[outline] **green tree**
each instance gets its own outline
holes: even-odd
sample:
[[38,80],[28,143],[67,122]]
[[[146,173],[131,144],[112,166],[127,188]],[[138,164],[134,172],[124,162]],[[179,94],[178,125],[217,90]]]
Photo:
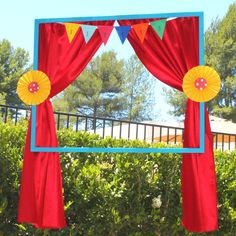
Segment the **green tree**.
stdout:
[[126,100],[126,118],[133,121],[139,121],[151,119],[153,118],[154,95],[154,84],[155,80],[151,75],[150,77],[148,72],[135,54],[134,53],[127,61],[125,65],[125,72],[126,74],[124,84],[124,96]]
[[[211,101],[207,103],[210,114],[220,117],[228,119],[232,119],[233,122],[236,122],[236,53],[236,2],[230,5],[227,13],[221,20],[217,19],[212,22],[210,26],[205,33],[205,64],[215,68],[220,75],[222,83],[220,91],[216,98]],[[173,90],[164,89],[164,92],[167,98],[167,102],[174,108],[170,113],[176,116],[179,116],[183,114],[185,110],[185,102],[186,98],[184,94],[180,93],[179,91]]]
[[[126,63],[124,60],[118,60],[115,51],[108,51],[94,58],[88,65],[78,78],[65,90],[55,98],[53,102],[55,110],[67,112],[75,112],[84,115],[89,115],[95,117],[99,116],[106,117],[111,117],[120,119],[141,120],[150,117],[153,103],[152,103],[150,98],[153,90],[148,74],[146,70],[136,56],[132,56]],[[148,94],[147,91],[151,91]]]
[[7,103],[5,104],[14,105],[21,105],[22,103],[18,97],[16,93],[16,88],[18,80],[22,74],[26,72],[28,70],[29,66],[28,67],[29,56],[28,52],[21,48],[18,48],[14,49],[11,44],[8,40],[3,39],[0,43],[0,95],[1,101],[5,101]]
[[221,77],[222,83],[221,89],[217,97],[209,104],[213,114],[227,119],[231,119],[236,123],[236,29],[236,2],[235,4],[230,5],[229,9],[225,17],[221,20],[215,20],[205,34],[206,46],[205,55],[206,64],[213,67],[217,70]]
[[54,103],[56,109],[67,111],[75,111],[79,113],[79,114],[97,116],[104,116],[108,117],[115,116],[121,111],[123,110],[123,97],[121,96],[122,84],[124,77],[124,61],[116,59],[116,53],[113,51],[109,51],[104,53],[100,56],[95,57],[88,65],[78,78],[72,84],[72,85],[65,90],[60,97],[55,100]]
[[183,118],[181,117],[185,114],[186,98],[185,94],[175,89],[171,89],[164,87],[163,88],[163,93],[166,97],[167,103],[171,105],[173,109],[174,110],[170,110],[169,113],[170,114],[181,119]]

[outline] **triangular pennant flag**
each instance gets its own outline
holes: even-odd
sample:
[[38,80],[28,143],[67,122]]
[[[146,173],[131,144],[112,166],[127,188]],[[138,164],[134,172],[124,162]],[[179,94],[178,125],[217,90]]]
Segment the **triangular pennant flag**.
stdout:
[[146,32],[148,28],[149,23],[140,23],[142,24],[138,24],[131,26],[134,28],[135,32],[140,40],[142,42],[143,42],[146,34]]
[[104,44],[105,46],[113,29],[113,26],[98,26],[98,29],[102,40]]
[[94,33],[96,29],[96,26],[88,25],[81,25],[82,30],[84,37],[84,38],[86,42],[87,43],[90,39]]
[[64,23],[66,30],[69,42],[71,43],[80,26],[80,24],[70,23]]
[[162,20],[155,21],[150,23],[153,28],[160,38],[161,40],[163,37],[166,24],[166,19],[164,19]]
[[131,28],[131,26],[117,26],[115,27],[119,37],[122,43],[123,44],[126,39]]

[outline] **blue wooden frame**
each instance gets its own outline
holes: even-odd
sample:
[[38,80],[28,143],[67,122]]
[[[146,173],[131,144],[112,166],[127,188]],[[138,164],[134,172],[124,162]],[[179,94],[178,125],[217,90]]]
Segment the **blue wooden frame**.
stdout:
[[[199,103],[200,107],[200,146],[192,148],[124,148],[120,147],[114,148],[108,148],[86,147],[40,147],[36,146],[36,106],[32,106],[32,112],[31,135],[31,152],[97,152],[130,153],[193,153],[204,153],[205,148],[204,145],[204,136],[205,130],[204,123],[205,125],[204,117],[205,113],[204,108],[204,102]],[[185,13],[166,13],[156,14],[134,15],[105,16],[91,17],[83,17],[61,18],[39,19],[35,19],[34,45],[34,62],[33,69],[36,70],[38,69],[38,49],[39,27],[41,23],[73,22],[86,21],[113,20],[136,19],[164,18],[177,17],[189,17],[194,16],[199,17],[199,64],[204,66],[204,31],[203,12],[187,12]]]

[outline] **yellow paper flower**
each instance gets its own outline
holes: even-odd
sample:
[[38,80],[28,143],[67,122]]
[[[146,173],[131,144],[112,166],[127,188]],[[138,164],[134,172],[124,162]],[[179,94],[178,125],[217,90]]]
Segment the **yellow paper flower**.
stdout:
[[187,72],[184,77],[182,86],[183,90],[187,97],[194,101],[199,102],[206,102],[214,98],[218,93],[220,89],[220,86],[221,82],[220,77],[216,71],[212,68],[207,66],[196,66],[198,67],[194,67]]
[[17,92],[19,97],[25,104],[30,105],[37,105],[41,103],[47,99],[50,93],[51,87],[50,81],[47,75],[41,71],[40,71],[34,70],[36,71],[30,71],[24,74],[19,80],[17,86]]

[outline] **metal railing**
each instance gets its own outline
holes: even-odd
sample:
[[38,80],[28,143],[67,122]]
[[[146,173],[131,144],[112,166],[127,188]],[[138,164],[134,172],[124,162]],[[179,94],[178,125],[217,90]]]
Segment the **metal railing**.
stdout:
[[[182,145],[183,141],[183,137],[184,129],[180,127],[176,127],[149,123],[137,122],[107,118],[88,116],[69,113],[59,112],[54,112],[55,120],[56,125],[57,129],[70,127],[77,132],[78,131],[86,131],[90,133],[94,133],[99,135],[104,138],[107,136],[114,138],[121,138],[131,140],[141,140],[152,143],[163,142],[170,144],[177,144]],[[0,116],[2,121],[6,123],[8,121],[14,122],[16,124],[19,120],[24,119],[28,119],[30,113],[29,108],[12,106],[4,105],[0,105]],[[236,149],[236,134],[222,133],[216,132],[212,132],[213,136],[213,144],[215,149],[228,150],[232,150]]]
[[10,120],[16,124],[19,120],[24,119],[28,119],[30,112],[29,108],[23,107],[14,106],[4,105],[0,105],[0,119],[5,123],[6,123]]
[[236,134],[224,133],[216,132],[212,132],[213,138],[213,144],[215,149],[221,149],[222,151],[227,150],[235,150],[236,148]]

